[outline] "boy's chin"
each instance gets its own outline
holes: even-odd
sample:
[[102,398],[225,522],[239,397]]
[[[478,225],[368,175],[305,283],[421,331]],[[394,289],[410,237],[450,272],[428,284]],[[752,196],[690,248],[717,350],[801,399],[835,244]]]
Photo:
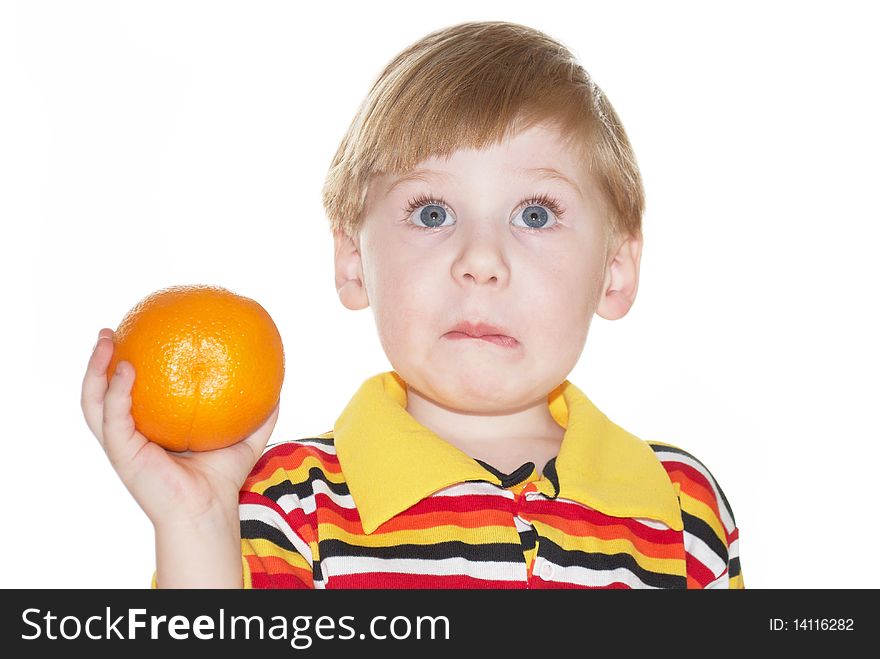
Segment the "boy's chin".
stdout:
[[508,414],[533,402],[529,386],[523,382],[514,380],[512,374],[505,369],[492,368],[484,366],[474,369],[463,368],[459,373],[448,373],[441,376],[436,374],[430,378],[430,386],[432,391],[436,392],[437,403],[455,411],[474,414]]

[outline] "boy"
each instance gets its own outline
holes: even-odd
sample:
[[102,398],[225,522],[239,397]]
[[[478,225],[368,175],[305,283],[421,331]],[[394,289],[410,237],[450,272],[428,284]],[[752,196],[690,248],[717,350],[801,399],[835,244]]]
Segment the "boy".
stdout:
[[425,36],[397,56],[380,75],[339,147],[325,182],[324,202],[334,235],[336,285],[342,304],[351,309],[372,308],[383,348],[395,370],[368,377],[327,433],[266,448],[278,411],[251,438],[222,450],[183,455],[166,452],[136,432],[129,414],[133,367],[124,361],[108,387],[104,375],[112,350],[112,332],[103,329],[83,385],[83,412],[118,473],[155,525],[158,587],[427,588],[742,588],[737,530],[730,507],[710,472],[695,457],[669,444],[643,441],[611,422],[566,377],[580,356],[594,312],[613,320],[627,314],[636,296],[641,249],[642,185],[630,144],[611,105],[564,47],[538,31],[508,22],[460,24]]

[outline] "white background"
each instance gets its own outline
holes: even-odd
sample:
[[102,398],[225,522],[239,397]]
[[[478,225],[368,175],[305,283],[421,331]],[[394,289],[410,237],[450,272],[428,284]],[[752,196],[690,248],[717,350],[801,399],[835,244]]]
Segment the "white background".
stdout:
[[694,453],[711,469],[730,500],[741,531],[742,566],[747,588],[878,587],[876,493],[878,454],[877,384],[878,178],[877,21],[867,3],[855,2],[489,2],[371,3],[218,2],[3,2],[0,6],[0,230],[2,281],[2,526],[0,587],[147,587],[153,570],[152,528],[114,473],[84,422],[78,401],[82,376],[99,328],[112,327],[143,295],[172,284],[211,283],[254,298],[270,312],[282,333],[289,367],[273,442],[325,432],[364,379],[390,367],[379,345],[370,309],[352,313],[339,303],[333,283],[332,243],[319,196],[327,167],[360,102],[383,66],[405,46],[432,30],[467,20],[509,20],[539,28],[569,47],[608,95],[634,144],[646,187],[645,243],[638,300],[626,318],[612,322],[596,317],[583,356],[569,377],[613,420],[642,438],[671,442]]

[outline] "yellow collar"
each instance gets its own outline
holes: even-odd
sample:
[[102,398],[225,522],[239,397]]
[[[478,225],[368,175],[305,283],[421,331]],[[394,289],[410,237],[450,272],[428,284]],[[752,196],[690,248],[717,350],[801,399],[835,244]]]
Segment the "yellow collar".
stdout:
[[[481,480],[500,484],[500,480],[475,460],[415,420],[406,409],[406,384],[395,371],[387,371],[371,377],[364,382],[338,418],[334,427],[334,441],[339,461],[366,533],[371,533],[385,522],[429,495],[445,487],[470,480]],[[660,521],[676,531],[683,528],[678,498],[666,472],[648,444],[610,421],[576,386],[566,380],[548,395],[549,410],[554,420],[566,431],[555,463],[559,486],[558,497],[575,501],[614,517],[638,517]]]

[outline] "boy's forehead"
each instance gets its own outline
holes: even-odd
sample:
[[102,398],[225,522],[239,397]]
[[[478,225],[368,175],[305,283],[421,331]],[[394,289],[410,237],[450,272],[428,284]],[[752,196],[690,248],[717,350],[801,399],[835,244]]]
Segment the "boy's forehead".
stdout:
[[[533,181],[556,181],[568,187],[580,197],[584,197],[583,183],[577,173],[566,173],[554,167],[525,167],[509,165],[501,168],[499,175],[506,179],[519,179]],[[400,175],[386,175],[380,184],[382,193],[386,195],[390,194],[397,188],[413,181],[422,181],[428,183],[439,182],[449,184],[455,184],[461,177],[455,175],[454,167],[448,166],[444,169],[432,168],[426,164]]]
[[499,142],[480,148],[465,146],[457,148],[447,155],[440,154],[429,156],[408,170],[397,172],[382,172],[376,178],[380,193],[388,194],[401,185],[411,181],[454,183],[460,175],[470,169],[481,172],[483,167],[489,165],[503,178],[538,180],[554,180],[573,188],[582,195],[588,167],[577,148],[556,130],[542,125],[538,125],[519,132]]

